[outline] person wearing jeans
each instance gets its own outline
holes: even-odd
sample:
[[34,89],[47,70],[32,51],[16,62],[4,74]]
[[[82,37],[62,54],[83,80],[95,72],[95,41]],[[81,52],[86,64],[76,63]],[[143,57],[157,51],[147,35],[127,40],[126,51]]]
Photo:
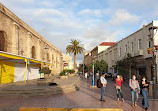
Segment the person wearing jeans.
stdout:
[[118,97],[117,101],[119,101],[119,94],[121,97],[123,103],[124,101],[122,91],[122,87],[123,81],[122,77],[119,75],[118,74],[116,80],[115,78],[115,83],[117,95],[117,99]]
[[145,105],[145,109],[147,110],[149,106],[147,98],[149,90],[149,84],[146,80],[146,77],[143,77],[142,80],[142,85],[141,83],[142,87],[142,93],[143,97],[142,104]]
[[131,89],[132,100],[132,104],[133,108],[135,106],[137,106],[138,97],[138,93],[140,93],[140,88],[138,80],[136,80],[136,76],[134,74],[132,78],[132,79],[129,80],[129,85]]
[[107,84],[107,80],[105,78],[105,74],[102,74],[102,77],[101,75],[100,80],[102,85],[101,90],[101,97],[100,101],[105,101],[104,98],[105,88]]
[[133,108],[135,106],[137,106],[138,96],[138,88],[134,89],[136,90],[132,89],[131,90],[132,100],[132,104]]

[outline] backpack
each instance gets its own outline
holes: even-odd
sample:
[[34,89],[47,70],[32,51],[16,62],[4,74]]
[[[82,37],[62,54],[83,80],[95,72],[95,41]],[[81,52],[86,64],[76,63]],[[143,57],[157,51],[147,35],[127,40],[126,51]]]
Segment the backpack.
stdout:
[[101,83],[100,77],[97,81],[97,87],[100,88],[104,85]]

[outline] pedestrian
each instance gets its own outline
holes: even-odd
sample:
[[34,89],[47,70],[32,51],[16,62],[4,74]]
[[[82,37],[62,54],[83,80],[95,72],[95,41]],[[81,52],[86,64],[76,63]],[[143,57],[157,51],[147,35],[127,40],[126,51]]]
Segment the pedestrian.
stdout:
[[141,85],[143,98],[142,103],[142,105],[145,105],[145,108],[147,111],[149,106],[147,98],[149,90],[149,84],[146,79],[146,77],[143,77],[142,80]]
[[87,79],[87,71],[85,74],[85,79]]
[[99,73],[97,71],[96,76],[96,80],[100,79],[99,78]]
[[137,80],[135,75],[134,75],[131,77],[133,78],[129,80],[129,85],[131,89],[132,100],[132,104],[133,108],[135,106],[137,106],[138,97],[138,93],[140,93],[140,88],[138,80]]
[[102,74],[101,78],[100,76],[100,81],[102,85],[101,90],[101,97],[100,101],[105,101],[104,98],[105,88],[107,84],[107,80],[105,78],[105,74]]
[[124,102],[123,93],[122,95],[122,90],[123,78],[122,79],[121,75],[117,75],[117,79],[116,77],[115,82],[116,89],[117,95],[117,99],[118,97],[117,101],[119,101],[119,94],[121,96],[122,102]]

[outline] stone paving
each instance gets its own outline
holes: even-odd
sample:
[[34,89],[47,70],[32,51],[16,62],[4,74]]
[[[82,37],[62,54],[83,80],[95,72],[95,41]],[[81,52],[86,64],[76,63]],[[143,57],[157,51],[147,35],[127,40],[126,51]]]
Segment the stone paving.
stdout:
[[[114,85],[114,81],[108,80],[108,85],[106,89],[105,100],[107,101],[103,102],[99,101],[100,97],[100,89],[96,88],[90,88],[91,80],[86,80],[82,78],[80,90],[75,92],[67,93],[63,94],[59,94],[48,96],[40,96],[23,98],[13,97],[0,97],[0,109],[3,111],[7,109],[7,111],[10,109],[10,111],[18,111],[18,108],[23,107],[28,107],[47,108],[120,108],[124,110],[125,111],[145,111],[141,104],[140,103],[141,99],[139,99],[139,103],[137,107],[131,107],[131,97],[129,88],[127,84],[124,84],[123,88],[123,92],[125,100],[124,104],[122,101],[117,102],[116,93]],[[158,107],[158,101],[149,101],[150,107],[148,111],[158,111],[156,110]]]

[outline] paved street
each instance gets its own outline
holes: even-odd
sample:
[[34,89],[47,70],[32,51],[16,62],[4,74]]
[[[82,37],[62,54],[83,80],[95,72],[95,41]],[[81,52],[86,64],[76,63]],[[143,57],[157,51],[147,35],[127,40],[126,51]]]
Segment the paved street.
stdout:
[[[86,80],[82,78],[81,85],[81,87],[79,91],[64,94],[60,94],[48,96],[29,97],[22,98],[12,97],[1,97],[0,100],[0,109],[3,111],[4,111],[6,107],[12,111],[14,110],[16,111],[17,110],[18,111],[18,108],[23,107],[36,107],[59,108],[121,108],[125,111],[134,111],[132,110],[139,111],[144,111],[140,103],[141,99],[139,99],[139,103],[137,107],[131,107],[131,103],[130,101],[131,99],[128,85],[126,84],[124,84],[123,88],[123,92],[125,100],[125,103],[115,101],[117,100],[116,95],[114,84],[114,82],[110,80],[108,80],[108,85],[106,89],[105,99],[106,101],[105,102],[101,102],[99,101],[100,97],[100,89],[96,88],[93,88],[89,87],[91,83],[91,80]],[[149,111],[156,111],[156,108],[158,108],[158,101],[149,101],[150,107]]]

